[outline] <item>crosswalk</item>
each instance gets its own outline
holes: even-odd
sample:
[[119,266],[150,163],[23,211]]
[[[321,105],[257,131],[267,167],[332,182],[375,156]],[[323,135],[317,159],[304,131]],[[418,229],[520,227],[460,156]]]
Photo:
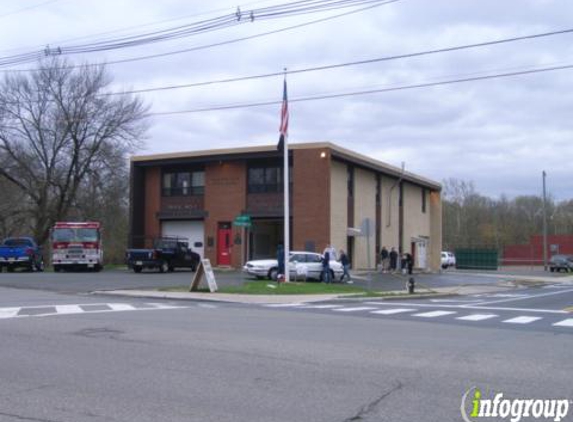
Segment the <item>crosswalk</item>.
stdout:
[[367,302],[363,304],[319,304],[297,303],[263,304],[262,306],[267,308],[301,310],[330,312],[340,314],[360,314],[384,317],[404,317],[418,320],[455,321],[476,325],[482,322],[498,323],[504,326],[523,326],[543,324],[547,327],[555,327],[569,329],[573,333],[573,314],[565,311],[556,311],[546,314],[536,314],[531,310],[534,315],[523,314],[521,308],[511,312],[495,313],[485,312],[477,307],[451,307],[447,309],[426,309],[421,305],[411,304],[412,306],[400,306],[383,304],[379,302]]
[[18,318],[41,317],[45,317],[63,315],[86,314],[134,311],[167,310],[170,309],[184,309],[189,307],[159,303],[138,303],[134,304],[126,303],[88,303],[86,304],[41,305],[37,306],[9,307],[0,308],[0,320]]

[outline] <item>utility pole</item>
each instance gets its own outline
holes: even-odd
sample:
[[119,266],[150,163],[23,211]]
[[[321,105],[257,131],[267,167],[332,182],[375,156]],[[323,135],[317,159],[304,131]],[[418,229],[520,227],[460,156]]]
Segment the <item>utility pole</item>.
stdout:
[[543,212],[543,253],[544,271],[548,271],[547,248],[547,224],[546,201],[546,172],[544,171],[542,172],[543,190],[543,204],[542,208]]

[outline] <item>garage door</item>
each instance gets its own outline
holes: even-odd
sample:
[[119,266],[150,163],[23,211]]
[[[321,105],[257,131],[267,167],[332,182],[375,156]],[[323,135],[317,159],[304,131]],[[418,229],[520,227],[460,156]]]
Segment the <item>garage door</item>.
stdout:
[[203,221],[162,221],[162,234],[166,236],[176,236],[189,239],[189,245],[193,251],[199,254],[203,259],[204,255],[204,225]]

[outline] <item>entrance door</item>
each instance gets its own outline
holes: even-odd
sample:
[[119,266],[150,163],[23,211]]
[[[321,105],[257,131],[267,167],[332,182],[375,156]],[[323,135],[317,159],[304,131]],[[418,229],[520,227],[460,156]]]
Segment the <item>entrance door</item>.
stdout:
[[425,269],[427,265],[426,256],[426,241],[422,240],[418,240],[416,243],[416,247],[417,265],[418,268]]
[[231,223],[219,223],[218,233],[217,240],[217,264],[223,266],[231,266],[231,250],[232,234]]

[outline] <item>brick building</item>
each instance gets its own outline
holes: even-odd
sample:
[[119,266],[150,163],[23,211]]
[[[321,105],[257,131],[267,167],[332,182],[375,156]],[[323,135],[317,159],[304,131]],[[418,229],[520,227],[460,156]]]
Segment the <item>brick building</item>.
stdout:
[[[245,260],[275,256],[277,244],[283,239],[283,158],[273,145],[256,147],[202,151],[132,157],[131,164],[130,247],[147,246],[152,238],[164,235],[177,235],[189,238],[191,247],[216,265],[239,267]],[[354,268],[365,268],[376,263],[377,253],[383,245],[414,254],[416,268],[439,269],[441,247],[441,187],[438,183],[375,160],[329,143],[289,144],[291,250],[322,251],[327,243],[348,251]],[[233,223],[238,215],[248,215],[252,223],[250,228],[235,227]],[[364,237],[365,220],[369,220],[372,236]]]

